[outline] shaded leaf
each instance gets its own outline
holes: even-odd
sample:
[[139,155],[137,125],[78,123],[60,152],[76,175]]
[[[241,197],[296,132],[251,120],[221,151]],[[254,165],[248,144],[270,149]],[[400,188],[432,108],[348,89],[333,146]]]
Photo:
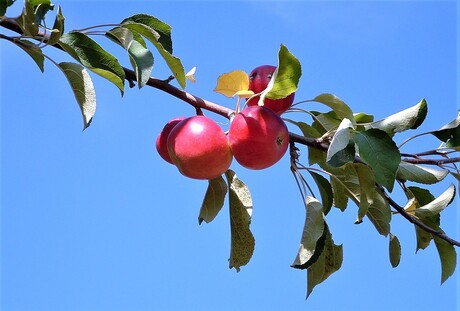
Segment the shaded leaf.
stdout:
[[236,70],[231,72],[223,74],[219,76],[217,81],[217,85],[214,90],[216,92],[222,94],[227,97],[231,98],[235,96],[238,91],[247,91],[249,86],[249,78],[246,72],[240,70]]
[[328,180],[321,175],[311,171],[308,171],[311,175],[317,186],[320,193],[323,208],[323,212],[326,216],[327,215],[331,208],[333,203],[333,194],[332,187]]
[[449,171],[447,169],[443,169],[437,170],[439,169],[426,168],[422,166],[409,163],[402,161],[399,165],[397,173],[397,178],[400,179],[407,180],[419,183],[426,184],[433,184],[438,182],[444,179],[448,175]]
[[316,262],[311,265],[308,269],[307,276],[307,299],[315,287],[315,286],[321,283],[327,279],[330,275],[339,270],[342,264],[343,260],[343,249],[342,245],[335,245],[331,234],[327,225],[325,225],[325,243],[324,248],[321,254]]
[[429,133],[435,136],[440,140],[446,143],[446,147],[456,147],[460,146],[460,109],[458,112],[457,118],[442,127],[438,130]]
[[370,206],[374,203],[374,199],[376,195],[380,195],[376,191],[374,174],[368,166],[358,163],[354,163],[353,166],[357,174],[359,181],[359,186],[360,190],[359,197],[359,206],[357,219],[355,223],[360,223],[368,211]]
[[145,46],[145,41],[139,42],[138,40],[142,38],[138,35],[136,39],[135,36],[129,29],[118,27],[113,29],[106,33],[106,36],[110,38],[110,39],[123,47],[127,51],[138,82],[139,89],[145,86],[151,75],[152,70],[153,66],[154,60],[152,53]]
[[332,94],[325,93],[317,96],[312,100],[310,101],[313,101],[321,103],[331,108],[337,115],[340,119],[348,118],[353,124],[356,124],[353,113],[349,106],[347,105],[340,99],[336,96]]
[[46,14],[51,10],[55,9],[54,8],[54,4],[52,4],[48,1],[46,1],[35,6],[35,13],[34,11],[35,19],[35,23],[36,25],[40,25],[45,19]]
[[82,113],[84,124],[83,129],[86,129],[90,124],[94,115],[96,108],[96,101],[95,90],[91,78],[85,68],[78,64],[65,62],[59,64],[60,69],[62,70],[69,82],[71,86]]
[[60,38],[64,33],[64,23],[65,19],[62,13],[61,7],[59,5],[57,11],[57,12],[53,27],[53,31],[50,36],[47,43],[51,45],[57,44]]
[[456,191],[455,187],[452,183],[446,191],[445,191],[438,197],[429,203],[420,207],[415,210],[415,216],[423,219],[424,218],[432,216],[440,213],[452,202],[455,197]]
[[[308,153],[309,165],[312,165],[316,163],[324,162],[325,160],[325,153],[322,151],[316,148],[308,147]],[[296,122],[296,124],[302,132],[302,134],[306,137],[314,138],[318,138],[322,135],[314,128],[306,123],[302,122]]]
[[16,0],[1,0],[0,3],[0,16],[5,16],[7,8],[11,6]]
[[345,210],[348,204],[348,196],[346,195],[346,191],[342,183],[334,178],[331,178],[331,184],[333,191],[333,200],[334,206],[338,208],[342,211],[346,211]]
[[17,46],[24,50],[34,61],[42,72],[44,72],[44,56],[42,52],[41,48],[39,48],[34,44],[26,40],[19,40],[15,42],[14,42]]
[[[435,198],[428,190],[413,186],[407,187],[409,193],[407,197],[415,199],[415,209],[421,205],[425,205],[433,201]],[[416,233],[417,244],[416,248],[416,252],[421,249],[425,249],[430,243],[432,239],[432,235],[419,227],[420,226],[414,225]],[[439,227],[439,215],[435,215],[437,216],[420,220],[431,227]],[[407,210],[414,210],[414,208],[410,208]]]
[[[455,272],[457,256],[454,246],[450,244],[446,241],[436,236],[433,236],[434,241],[440,258],[442,271],[441,278],[441,284],[445,282]],[[438,227],[436,231],[445,232]]]
[[393,188],[398,168],[401,161],[400,153],[396,145],[386,132],[376,129],[371,129],[356,134],[354,138],[359,150],[359,155],[363,161],[372,167],[377,182],[381,184],[391,192]]
[[199,213],[198,220],[200,225],[204,221],[207,223],[211,222],[217,215],[222,208],[224,204],[225,198],[227,191],[227,185],[225,181],[222,176],[216,178],[208,181],[209,182],[207,190]]
[[286,46],[281,45],[278,54],[278,65],[266,89],[262,93],[259,100],[259,105],[263,105],[265,96],[270,99],[279,99],[284,98],[295,92],[302,73],[300,61],[288,50]]
[[373,202],[369,207],[366,215],[380,234],[386,237],[390,233],[391,211],[390,207],[387,201],[380,192],[379,190],[376,190],[376,194],[374,197]]
[[[337,129],[333,137],[327,152],[326,161],[330,164],[336,167],[340,166],[345,163],[351,161],[349,160],[353,161],[355,154],[353,138],[353,133],[354,127],[350,120],[346,118],[344,118]],[[346,153],[345,160],[347,162],[341,163],[344,162],[340,160],[338,164],[335,160],[335,165],[331,163],[331,159],[338,153],[346,149],[352,149]],[[347,148],[350,144],[353,148]],[[352,142],[352,144],[349,143]]]
[[59,41],[59,45],[70,55],[81,63],[85,67],[113,83],[117,86],[123,96],[124,88],[124,82],[125,76],[123,68],[115,57],[106,51],[96,42],[84,34],[79,32],[73,32],[62,35]]
[[389,254],[390,262],[393,268],[397,267],[399,264],[401,256],[401,246],[398,238],[394,235],[390,233],[389,242]]
[[298,253],[291,267],[299,269],[306,269],[317,260],[324,247],[325,231],[325,223],[322,204],[318,200],[312,197],[307,197],[305,202],[306,212],[306,218],[301,239],[301,241]]
[[35,18],[34,5],[30,2],[33,2],[29,0],[24,1],[24,6],[22,11],[19,17],[18,16],[15,20],[23,32],[23,35],[33,37],[37,35],[38,33],[38,26],[35,22]]
[[252,256],[255,246],[255,240],[251,232],[249,227],[251,220],[253,206],[251,196],[248,188],[236,175],[232,170],[228,170],[225,174],[229,185],[229,204],[230,214],[231,236],[231,250],[229,262],[229,268],[235,268],[238,273],[241,267],[247,264]]
[[422,124],[426,117],[427,113],[427,107],[426,100],[422,99],[419,103],[409,108],[387,117],[382,120],[373,123],[366,127],[367,129],[374,128],[382,130],[386,132],[391,135],[397,132],[402,132],[409,129],[415,129]]

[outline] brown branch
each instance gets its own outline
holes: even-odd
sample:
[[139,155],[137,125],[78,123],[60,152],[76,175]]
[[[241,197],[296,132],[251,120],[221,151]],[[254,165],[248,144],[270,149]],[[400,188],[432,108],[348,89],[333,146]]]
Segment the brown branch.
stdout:
[[[234,116],[235,111],[189,93],[174,86],[169,83],[172,80],[162,80],[151,77],[146,84],[154,88],[161,90],[193,106],[198,109],[202,108],[227,118],[230,119]],[[437,231],[426,225],[417,218],[409,214],[390,197],[385,192],[382,186],[377,186],[381,189],[390,205],[394,208],[405,218],[410,222],[416,225],[422,229],[444,240],[453,245],[460,247],[460,242],[452,239],[445,234]],[[289,133],[290,142],[301,144],[327,152],[329,145],[320,139],[306,137],[293,133]],[[460,162],[460,158],[442,159],[438,160],[420,159],[403,159],[403,161],[416,164],[426,164],[439,165],[449,163]],[[14,20],[6,18],[0,19],[0,26],[22,35],[22,30]],[[134,71],[127,68],[123,67],[125,74],[125,79],[129,82],[137,81],[136,76]],[[46,37],[38,36],[39,41],[46,42]],[[63,50],[60,45],[56,44],[52,47]],[[3,40],[7,38],[7,36],[2,35]]]

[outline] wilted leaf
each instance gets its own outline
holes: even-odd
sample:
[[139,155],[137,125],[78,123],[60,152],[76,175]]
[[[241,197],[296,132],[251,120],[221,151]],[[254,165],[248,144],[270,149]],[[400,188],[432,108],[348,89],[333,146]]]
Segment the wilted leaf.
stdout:
[[401,256],[401,246],[398,238],[394,235],[390,233],[389,244],[389,254],[390,262],[393,268],[397,267],[399,264]]
[[225,174],[229,185],[229,205],[230,213],[231,235],[231,252],[229,262],[229,267],[234,268],[239,272],[241,267],[248,263],[254,251],[255,244],[255,240],[251,232],[249,227],[251,220],[253,206],[251,196],[248,188],[236,175],[232,170],[228,170]]
[[154,61],[152,53],[145,46],[141,42],[137,41],[143,37],[135,38],[134,34],[129,29],[118,27],[113,29],[106,33],[106,36],[121,46],[127,51],[136,76],[136,80],[138,81],[138,87],[141,88],[146,84],[149,79],[151,75],[152,70]]
[[85,67],[113,83],[117,86],[123,96],[125,74],[123,69],[116,58],[105,50],[96,42],[84,34],[79,32],[73,32],[62,35],[59,41],[59,45],[70,55],[81,63]]
[[422,167],[422,166],[409,163],[403,161],[399,164],[399,168],[397,172],[397,178],[400,179],[407,180],[423,184],[433,184],[438,182],[444,179],[448,175],[449,171],[446,169],[435,169]]
[[431,133],[432,134],[442,141],[446,143],[446,147],[456,147],[460,146],[460,109],[458,112],[457,118],[442,127],[438,130],[429,133]]
[[424,218],[432,216],[440,213],[452,202],[455,197],[456,191],[455,187],[452,183],[447,190],[434,200],[427,204],[417,208],[415,212],[415,216],[423,219]]
[[201,224],[203,220],[207,223],[211,222],[217,215],[222,208],[224,204],[225,198],[227,191],[227,185],[225,181],[222,176],[216,178],[208,181],[209,182],[207,190],[202,204],[198,218],[199,224]]
[[240,70],[236,70],[229,73],[225,73],[218,77],[217,84],[214,90],[216,92],[222,94],[227,97],[231,98],[235,96],[238,91],[247,91],[249,86],[249,78],[246,72]]
[[402,132],[409,129],[415,129],[425,120],[427,113],[427,107],[426,100],[422,99],[419,103],[414,106],[392,115],[381,120],[373,123],[366,127],[366,129],[372,128],[376,128],[384,131],[391,135],[397,132]]
[[312,197],[307,197],[305,202],[306,212],[306,218],[303,231],[300,245],[298,253],[291,267],[302,269],[306,269],[317,260],[324,247],[325,231],[325,223],[322,204],[318,200]]
[[356,134],[354,139],[358,147],[360,156],[363,161],[372,167],[375,174],[376,181],[384,186],[391,192],[393,188],[398,168],[401,161],[400,153],[394,141],[384,131],[376,129],[371,129]]
[[82,113],[84,124],[83,130],[89,126],[91,122],[96,109],[96,101],[95,90],[91,78],[85,68],[78,64],[65,62],[61,62],[59,66],[65,75],[69,82],[71,86]]
[[20,40],[15,42],[15,44],[26,52],[34,61],[42,72],[44,72],[44,56],[42,52],[42,50],[32,43],[26,40]]
[[325,233],[326,231],[324,249],[316,262],[311,265],[308,269],[307,276],[308,281],[307,284],[307,298],[311,293],[315,286],[321,283],[327,279],[330,275],[339,270],[342,264],[343,260],[343,249],[342,245],[335,245],[327,225],[325,225]]
[[331,108],[337,115],[340,119],[348,118],[353,124],[356,124],[353,113],[349,106],[347,105],[340,99],[336,96],[332,94],[325,93],[317,96],[312,100],[310,101],[313,101],[321,103]]

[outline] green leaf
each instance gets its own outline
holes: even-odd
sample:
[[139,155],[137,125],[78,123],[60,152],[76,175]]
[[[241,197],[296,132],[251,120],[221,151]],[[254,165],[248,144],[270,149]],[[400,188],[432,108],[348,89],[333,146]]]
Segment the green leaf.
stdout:
[[435,136],[440,140],[446,143],[446,147],[456,147],[460,146],[460,109],[458,112],[457,118],[442,127],[438,130],[429,133]]
[[334,206],[338,208],[343,212],[347,208],[348,202],[348,196],[346,195],[346,191],[342,183],[338,180],[334,178],[331,178],[331,184],[333,191],[333,200]]
[[117,27],[106,33],[106,36],[127,50],[130,60],[136,75],[136,79],[138,82],[138,87],[141,88],[146,84],[149,79],[151,75],[152,70],[154,61],[152,53],[148,49],[144,47],[141,42],[137,41],[138,38],[135,39],[133,33],[128,28]]
[[311,171],[308,171],[311,175],[317,186],[320,193],[323,208],[323,212],[326,216],[327,215],[331,208],[333,203],[333,194],[332,187],[328,180],[321,175]]
[[24,50],[34,61],[42,72],[44,72],[44,56],[42,52],[41,48],[39,48],[34,44],[33,43],[26,40],[20,40],[14,42],[17,46]]
[[324,248],[322,252],[317,261],[312,264],[308,269],[307,276],[307,299],[315,287],[315,286],[321,283],[327,279],[331,275],[335,272],[339,270],[342,264],[343,260],[343,249],[342,245],[335,245],[331,234],[327,225],[325,223],[325,243]]
[[396,145],[386,132],[376,129],[371,129],[356,134],[354,139],[358,147],[360,156],[363,161],[372,167],[376,177],[376,181],[384,186],[391,192],[393,188],[398,168],[401,161],[400,153]]
[[49,4],[50,6],[51,2],[50,0],[27,0],[31,5],[35,7],[36,6],[37,6],[41,4]]
[[216,178],[208,181],[209,182],[207,190],[202,204],[198,218],[199,224],[200,224],[204,221],[209,224],[217,215],[222,208],[224,204],[225,198],[227,191],[227,185],[225,181],[222,176]]
[[[415,198],[416,202],[416,209],[422,205],[426,205],[433,201],[435,198],[428,190],[421,188],[413,186],[407,187],[406,195],[410,198]],[[420,226],[414,225],[416,233],[417,244],[416,248],[416,252],[421,249],[428,247],[432,239],[432,235],[419,227]],[[420,220],[431,227],[439,227],[440,221],[439,215]]]
[[422,219],[435,215],[439,214],[441,212],[452,202],[455,197],[456,192],[455,185],[451,184],[447,190],[442,193],[439,197],[427,204],[420,207],[415,210],[415,216],[416,216]]
[[399,264],[401,256],[401,247],[398,237],[390,233],[389,242],[389,254],[390,262],[393,268],[396,268]]
[[55,21],[53,26],[53,30],[47,43],[51,45],[53,45],[59,42],[59,40],[64,33],[64,23],[65,19],[62,13],[61,7],[59,5],[57,11]]
[[[322,151],[316,148],[308,147],[308,153],[309,165],[312,165],[316,163],[323,162],[325,161],[325,153]],[[295,123],[299,128],[302,132],[302,134],[306,137],[314,138],[318,138],[322,135],[314,128],[306,123],[302,122],[295,122]]]
[[83,129],[86,129],[90,124],[94,115],[96,108],[96,101],[95,90],[91,78],[85,68],[78,64],[65,62],[59,64],[60,69],[62,70],[69,82],[71,86],[82,113],[84,124]]
[[407,180],[423,184],[433,184],[438,182],[444,179],[448,175],[449,171],[446,169],[439,170],[435,169],[422,167],[422,166],[409,163],[403,161],[399,164],[399,168],[397,172],[397,179]]
[[310,101],[313,101],[321,103],[331,108],[337,115],[341,119],[347,118],[348,119],[354,124],[356,124],[353,113],[349,106],[347,105],[340,99],[336,96],[332,94],[325,93],[317,96],[313,99]]
[[427,107],[426,100],[422,99],[419,103],[409,108],[387,117],[382,120],[373,123],[366,127],[366,129],[374,128],[379,129],[386,132],[391,136],[398,132],[402,132],[409,129],[415,129],[420,126],[425,119],[427,114]]
[[346,119],[342,120],[333,137],[330,145],[327,152],[326,158],[326,162],[335,167],[339,167],[346,163],[354,160],[355,155],[355,151],[353,139],[353,134],[354,127],[350,120]]
[[297,89],[298,83],[302,74],[300,61],[288,50],[286,46],[281,45],[278,54],[278,65],[265,91],[261,94],[259,102],[263,102],[265,96],[271,99],[279,99],[284,98],[295,92]]
[[[433,236],[434,241],[440,258],[442,271],[441,278],[441,285],[455,272],[457,255],[454,246],[450,244],[446,241],[436,236]],[[444,233],[438,226],[437,231]]]
[[303,231],[300,245],[298,253],[291,267],[299,269],[306,269],[317,260],[324,247],[325,231],[325,223],[322,204],[318,200],[312,197],[307,197],[305,202],[306,212],[306,218]]
[[161,35],[154,29],[148,25],[140,23],[135,22],[129,19],[123,21],[121,26],[129,29],[134,32],[136,32],[143,36],[153,44],[161,55],[172,72],[177,81],[182,88],[185,88],[186,84],[186,80],[184,68],[179,58],[176,57],[171,54],[172,51],[165,47],[162,43]]
[[341,120],[334,111],[330,111],[326,113],[320,113],[315,111],[311,111],[311,112],[315,117],[314,116],[314,121],[312,125],[315,129],[322,134],[324,134],[327,132],[332,131],[337,129],[341,122]]
[[355,121],[359,124],[366,123],[370,123],[374,121],[374,116],[362,112],[360,113],[355,113],[354,115]]
[[249,227],[251,220],[253,206],[251,196],[248,188],[236,175],[232,170],[228,170],[225,174],[229,185],[229,204],[230,214],[231,236],[231,250],[229,262],[229,267],[234,268],[239,272],[241,267],[248,263],[253,254],[255,246],[255,240],[251,232]]
[[4,16],[6,13],[7,8],[11,6],[16,0],[1,0],[0,3],[0,16]]
[[125,74],[123,68],[115,57],[106,51],[96,42],[84,34],[79,32],[73,32],[62,35],[59,41],[59,45],[70,55],[78,61],[85,67],[113,83],[117,86],[123,96],[124,90],[124,84]]
[[32,1],[27,0],[24,4],[24,7],[22,11],[20,16],[15,19],[19,26],[23,32],[23,35],[33,37],[37,35],[38,33],[38,26],[35,22],[35,18],[34,5],[30,2]]
[[374,197],[380,195],[376,191],[374,175],[369,166],[362,164],[358,163],[354,163],[353,166],[357,174],[359,181],[360,192],[359,195],[359,206],[357,219],[355,223],[361,223],[363,218],[367,213],[370,207],[374,202]]
[[49,2],[47,3],[41,3],[36,6],[35,9],[34,16],[35,14],[35,24],[40,25],[45,19],[46,14],[51,10],[55,9],[54,8],[54,4],[52,4]]
[[369,207],[366,215],[380,234],[386,237],[390,233],[391,211],[390,207],[387,201],[380,192],[379,190],[376,190],[376,194],[373,199],[373,203]]

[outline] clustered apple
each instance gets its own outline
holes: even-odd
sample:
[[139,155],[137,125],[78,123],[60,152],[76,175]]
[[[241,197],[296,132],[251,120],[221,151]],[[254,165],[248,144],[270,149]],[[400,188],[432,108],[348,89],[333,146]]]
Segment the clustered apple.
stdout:
[[[166,161],[175,165],[184,176],[196,179],[213,179],[223,174],[230,166],[234,157],[237,162],[244,167],[256,170],[268,168],[280,160],[286,152],[289,144],[289,133],[285,124],[279,115],[288,109],[292,104],[294,97],[294,93],[283,99],[277,100],[265,99],[265,106],[257,106],[258,99],[252,98],[248,103],[248,107],[238,113],[231,122],[227,136],[218,124],[211,119],[201,115],[186,118],[180,117],[171,120],[166,124],[156,140],[156,148],[161,157]],[[258,67],[251,72],[249,88],[256,93],[262,92],[266,87],[276,67],[266,65]]]
[[[266,89],[269,82],[272,76],[276,69],[276,66],[268,65],[264,65],[257,67],[250,73],[249,78],[249,90],[253,91],[256,94],[260,93]],[[292,93],[284,98],[278,99],[274,99],[264,98],[264,106],[273,110],[276,114],[280,115],[288,109],[290,108],[294,100],[295,94],[296,93]],[[255,96],[248,99],[247,104],[249,106],[257,106],[260,96]]]

